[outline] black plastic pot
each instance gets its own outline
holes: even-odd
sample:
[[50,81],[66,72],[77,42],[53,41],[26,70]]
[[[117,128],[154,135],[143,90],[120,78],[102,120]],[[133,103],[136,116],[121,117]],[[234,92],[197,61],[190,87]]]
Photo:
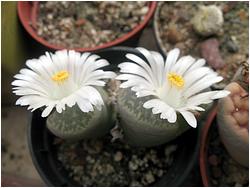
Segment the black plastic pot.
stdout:
[[[53,140],[55,137],[46,127],[46,119],[41,117],[41,110],[36,110],[31,114],[29,127],[28,128],[28,141],[32,159],[40,175],[45,182],[49,186],[80,186],[70,178],[67,174],[66,170],[64,170],[61,164],[56,158],[55,149],[53,144]],[[166,174],[157,182],[152,186],[182,186],[185,181],[193,168],[195,163],[198,161],[199,137],[199,128],[195,129],[190,129],[172,142],[177,144],[178,148],[175,154],[173,164]],[[125,54],[129,53],[133,53],[139,56],[142,56],[135,49],[124,47],[112,47],[114,48],[104,49],[95,53],[113,63],[107,69],[113,70],[117,70],[116,65],[126,60]],[[203,124],[201,121],[199,125]]]

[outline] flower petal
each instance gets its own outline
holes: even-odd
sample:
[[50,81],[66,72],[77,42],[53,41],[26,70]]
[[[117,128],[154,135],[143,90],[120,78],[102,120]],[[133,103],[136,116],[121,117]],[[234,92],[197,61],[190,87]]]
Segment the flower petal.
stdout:
[[157,83],[152,80],[151,78],[144,69],[140,66],[136,64],[132,63],[125,62],[120,64],[117,66],[121,69],[120,72],[125,73],[135,74],[144,78],[154,87],[156,88],[157,87]]
[[223,77],[217,76],[215,76],[211,74],[209,75],[208,75],[204,77],[195,83],[190,87],[184,91],[183,95],[187,98],[207,88],[216,83],[221,82],[219,81],[223,80]]
[[195,59],[193,57],[189,56],[183,56],[185,57],[181,57],[176,63],[173,67],[171,71],[180,75],[183,75],[190,67],[195,61]]
[[191,127],[196,128],[197,126],[197,121],[193,113],[186,111],[179,111],[184,118]]
[[195,95],[191,97],[187,100],[187,105],[194,105],[207,104],[211,102],[213,101],[211,100],[222,98],[230,94],[230,92],[225,90],[221,91],[213,91],[205,92]]
[[197,81],[201,79],[203,77],[213,72],[209,67],[202,67],[200,68],[199,68],[189,72],[188,74],[185,74],[184,78],[185,82],[184,91],[187,87],[188,88]]
[[156,73],[158,74],[156,74],[158,78],[158,87],[160,87],[163,83],[165,79],[164,70],[164,60],[161,54],[157,52],[151,51],[152,57],[153,57],[156,64]]
[[166,119],[171,123],[172,123],[176,122],[177,116],[175,110],[164,102],[159,99],[151,99],[143,104],[143,107],[147,109],[152,108],[153,108],[152,111],[154,113],[161,113],[160,118],[165,119]]
[[41,116],[43,117],[47,117],[51,112],[53,109],[55,105],[56,104],[50,104],[50,105],[46,107],[43,111]]
[[171,69],[172,67],[176,62],[179,56],[180,52],[181,51],[177,48],[174,49],[168,52],[170,53],[167,54],[167,58],[165,64],[165,74],[170,71],[170,67]]
[[133,54],[126,54],[126,57],[131,60],[138,64],[139,65],[144,69],[145,69],[145,70],[148,74],[152,81],[153,82],[157,81],[152,79],[154,79],[154,78],[152,70],[148,64],[148,62],[147,64],[144,60],[137,56]]

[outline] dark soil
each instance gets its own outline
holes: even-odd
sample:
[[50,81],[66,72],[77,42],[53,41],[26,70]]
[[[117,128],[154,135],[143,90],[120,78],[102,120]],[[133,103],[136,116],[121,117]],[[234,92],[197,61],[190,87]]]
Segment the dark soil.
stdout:
[[249,169],[245,167],[242,166],[232,159],[231,157],[226,150],[221,141],[218,132],[218,130],[215,123],[211,128],[209,141],[208,154],[208,165],[210,181],[211,186],[234,186],[238,187],[243,186],[249,187]]
[[166,174],[174,159],[174,154],[178,146],[171,144],[165,144],[160,146],[149,148],[141,148],[131,147],[128,145],[119,141],[111,142],[112,137],[108,135],[101,139],[74,142],[74,143],[67,142],[60,139],[55,139],[56,148],[58,148],[57,155],[58,160],[62,163],[62,165],[68,172],[70,177],[81,186],[148,186],[154,183],[165,174]]
[[143,20],[145,15],[148,13],[148,2],[113,2],[109,1],[95,2],[54,2],[51,1],[47,2],[39,2],[39,12],[36,27],[37,34],[52,44],[62,47],[69,48],[88,48],[95,47],[114,40],[129,32]]
[[[218,66],[217,72],[225,78],[220,85],[217,85],[218,88],[222,88],[231,81],[234,74],[243,61],[244,61],[248,58],[249,24],[249,11],[248,2],[163,2],[157,6],[159,6],[159,17],[157,18],[159,35],[162,41],[163,49],[166,52],[176,47],[180,48],[183,54],[188,54],[197,57],[202,57],[200,47],[202,43],[208,39],[214,39],[218,41],[219,45],[219,52],[224,62],[225,66]],[[216,5],[223,11],[224,23],[220,31],[212,36],[204,37],[199,36],[193,29],[191,21],[199,6],[203,5]],[[214,47],[211,45],[210,49]]]

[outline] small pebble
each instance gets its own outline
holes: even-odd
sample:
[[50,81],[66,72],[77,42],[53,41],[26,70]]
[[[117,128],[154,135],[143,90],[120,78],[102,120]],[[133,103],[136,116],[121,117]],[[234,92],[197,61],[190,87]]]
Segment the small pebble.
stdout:
[[114,160],[117,162],[121,161],[123,157],[123,154],[119,151],[117,152],[116,152],[114,156]]
[[144,177],[146,181],[150,184],[154,182],[155,181],[155,177],[153,175],[151,171],[147,173]]
[[234,53],[238,52],[239,49],[237,44],[233,41],[232,40],[228,40],[226,43],[226,46],[229,52]]
[[167,30],[166,35],[167,38],[170,43],[175,44],[182,40],[182,38],[183,38],[181,33],[180,32],[176,27],[173,26],[171,27]]
[[208,159],[209,163],[214,166],[217,166],[219,163],[218,157],[215,155],[210,155]]
[[129,164],[129,169],[133,171],[137,170],[138,167],[137,164],[134,163],[130,161]]

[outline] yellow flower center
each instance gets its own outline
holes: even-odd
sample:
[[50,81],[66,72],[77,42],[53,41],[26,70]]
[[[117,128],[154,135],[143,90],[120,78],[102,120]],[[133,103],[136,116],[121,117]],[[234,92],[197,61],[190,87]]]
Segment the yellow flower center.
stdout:
[[63,70],[58,72],[52,76],[52,79],[57,82],[64,81],[69,77],[69,73],[67,71]]
[[177,86],[175,87],[182,88],[184,85],[184,81],[183,77],[175,73],[168,73],[167,77],[171,84]]

